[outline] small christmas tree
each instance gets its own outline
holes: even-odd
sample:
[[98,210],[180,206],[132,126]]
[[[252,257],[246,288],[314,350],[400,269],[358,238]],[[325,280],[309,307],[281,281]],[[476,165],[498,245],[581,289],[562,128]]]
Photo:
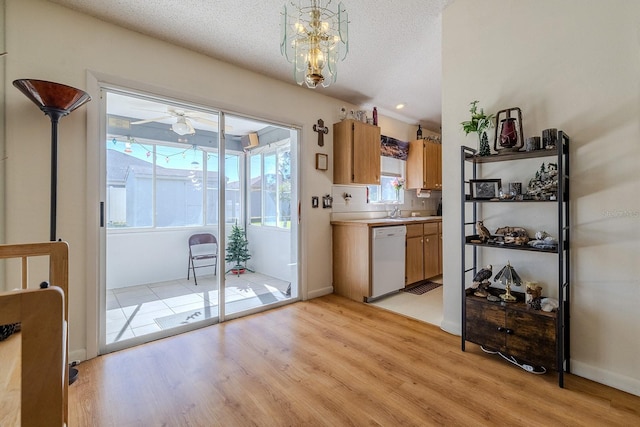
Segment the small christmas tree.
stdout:
[[486,132],[482,132],[480,140],[479,156],[488,156],[491,154],[491,150],[489,144],[488,138]]
[[234,262],[235,264],[226,272],[232,271],[238,275],[244,270],[249,270],[246,266],[246,261],[250,259],[251,257],[248,250],[248,242],[244,230],[236,224],[233,225],[226,251],[226,255],[225,260],[228,262]]

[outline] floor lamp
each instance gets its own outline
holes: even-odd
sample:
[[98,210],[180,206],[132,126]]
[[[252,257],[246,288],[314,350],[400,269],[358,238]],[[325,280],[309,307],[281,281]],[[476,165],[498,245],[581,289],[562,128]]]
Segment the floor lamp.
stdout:
[[51,119],[51,181],[50,204],[50,241],[56,241],[57,180],[57,145],[58,123],[60,119],[92,99],[86,92],[72,87],[57,83],[47,81],[30,79],[17,79],[12,84],[17,88],[43,111]]
[[[90,95],[83,91],[66,85],[47,81],[30,79],[17,79],[12,84],[17,88],[42,110],[51,119],[51,179],[50,202],[50,241],[56,241],[57,183],[57,139],[59,119],[67,115],[79,107],[91,100]],[[69,371],[69,384],[73,383],[77,379],[78,373],[76,368],[71,367]]]

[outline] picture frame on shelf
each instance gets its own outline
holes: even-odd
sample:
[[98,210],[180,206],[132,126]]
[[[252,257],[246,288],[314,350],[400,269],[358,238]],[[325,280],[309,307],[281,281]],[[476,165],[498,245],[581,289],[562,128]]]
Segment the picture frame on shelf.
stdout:
[[316,153],[316,169],[319,170],[323,170],[323,171],[328,169],[328,154]]
[[470,188],[470,198],[473,200],[487,200],[497,198],[499,197],[499,193],[502,183],[501,179],[475,179],[473,180],[469,180]]

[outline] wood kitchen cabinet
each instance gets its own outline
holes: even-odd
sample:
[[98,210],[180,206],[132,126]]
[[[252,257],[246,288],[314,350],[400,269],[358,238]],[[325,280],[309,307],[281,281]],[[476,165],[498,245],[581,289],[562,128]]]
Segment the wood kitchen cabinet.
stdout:
[[418,282],[424,279],[424,274],[423,265],[424,261],[423,252],[423,224],[412,224],[407,225],[406,246],[406,255],[405,259],[406,269],[406,285]]
[[370,259],[371,237],[370,228],[365,224],[333,224],[332,229],[333,281],[334,293],[362,303],[371,294],[371,264]]
[[442,273],[441,262],[441,221],[416,224],[411,224],[407,225],[406,249],[406,278],[405,282],[407,286],[436,276]]
[[385,218],[366,220],[336,220],[331,222],[332,228],[332,242],[333,288],[335,293],[359,302],[368,301],[372,296],[372,276],[374,267],[372,255],[373,242],[372,237],[372,230],[381,227],[406,225],[405,270],[405,285],[413,284],[440,274],[440,220],[436,219],[424,221],[416,221],[409,218],[405,221],[389,220]]
[[442,250],[443,246],[442,229],[442,222],[438,222],[438,226],[439,252],[439,267],[438,271],[439,275],[443,275],[443,254]]
[[438,223],[424,223],[424,235],[423,239],[424,241],[423,245],[424,249],[424,279],[428,279],[438,275],[440,271],[440,239],[438,235]]
[[415,140],[410,142],[409,153],[407,159],[407,188],[412,189],[419,189],[442,190],[442,146],[441,144],[425,140]]
[[528,309],[524,302],[509,303],[491,302],[486,299],[473,296],[466,296],[466,340],[481,345],[488,350],[498,351],[506,355],[512,356],[533,366],[542,366],[549,370],[557,370],[556,347],[556,313]]
[[380,127],[349,119],[333,124],[333,151],[334,155],[333,164],[333,184],[380,184],[380,158],[381,154],[380,137]]

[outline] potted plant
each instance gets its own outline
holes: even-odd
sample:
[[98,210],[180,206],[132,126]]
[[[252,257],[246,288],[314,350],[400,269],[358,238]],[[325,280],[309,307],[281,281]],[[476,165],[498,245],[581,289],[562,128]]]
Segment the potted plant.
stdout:
[[237,223],[232,226],[232,230],[230,235],[228,244],[226,250],[225,260],[228,262],[232,262],[235,264],[226,272],[238,275],[243,273],[247,270],[252,271],[246,267],[246,261],[250,259],[251,257],[248,250],[248,241],[245,233],[242,227],[238,227]]
[[472,132],[478,133],[479,145],[478,155],[482,156],[486,156],[490,155],[490,148],[486,131],[493,126],[493,120],[494,116],[493,114],[485,115],[484,111],[481,107],[479,113],[477,105],[479,101],[476,100],[470,103],[471,120],[461,122],[462,128],[466,135]]

